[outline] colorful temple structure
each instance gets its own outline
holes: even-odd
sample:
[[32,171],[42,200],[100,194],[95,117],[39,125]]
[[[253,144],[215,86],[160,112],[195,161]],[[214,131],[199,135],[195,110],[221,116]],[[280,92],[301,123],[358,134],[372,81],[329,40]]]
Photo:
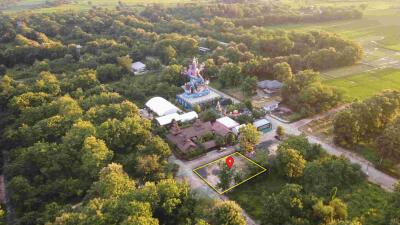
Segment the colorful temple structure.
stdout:
[[201,105],[212,102],[213,103],[218,102],[216,101],[222,97],[216,93],[208,87],[208,81],[204,79],[201,73],[204,69],[204,64],[199,65],[198,60],[194,58],[191,65],[181,73],[189,78],[189,82],[183,85],[184,93],[177,95],[177,102],[178,102],[187,109],[191,110],[197,105],[203,106]]

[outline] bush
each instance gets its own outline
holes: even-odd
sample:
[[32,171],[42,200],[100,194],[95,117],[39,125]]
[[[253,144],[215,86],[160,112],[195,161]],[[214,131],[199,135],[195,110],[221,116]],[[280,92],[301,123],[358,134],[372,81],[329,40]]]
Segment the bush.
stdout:
[[312,161],[319,158],[326,153],[325,152],[325,151],[320,145],[310,144],[306,137],[302,136],[291,136],[285,140],[279,145],[278,149],[285,148],[291,148],[296,150],[300,152],[304,158],[308,161]]
[[216,135],[215,140],[217,146],[221,147],[226,145],[226,142],[224,137],[220,135]]
[[210,141],[214,139],[214,134],[210,132],[207,133],[202,136],[201,137],[202,143],[205,142]]
[[146,68],[149,70],[157,70],[161,69],[162,65],[160,60],[158,59],[148,59],[150,60],[146,60],[145,65],[146,63]]
[[207,122],[209,121],[214,122],[217,118],[218,120],[219,116],[217,112],[212,109],[209,109],[204,111],[199,114],[199,117],[202,121]]
[[118,80],[122,78],[122,68],[114,64],[107,64],[105,65],[99,66],[96,70],[97,74],[97,78],[102,82],[107,82],[114,81]]
[[206,149],[204,147],[200,146],[198,146],[198,147],[188,153],[187,154],[187,159],[189,159],[189,160],[197,157],[205,153],[206,151]]
[[254,119],[260,119],[265,117],[266,113],[266,111],[262,109],[253,109],[252,114]]
[[241,123],[239,124],[244,124],[253,123],[254,120],[252,116],[246,114],[242,114],[236,117],[237,122]]
[[326,196],[330,195],[332,189],[335,187],[341,190],[348,188],[353,185],[359,183],[364,180],[364,175],[361,170],[359,165],[353,164],[348,160],[343,158],[330,157],[332,158],[326,158],[308,163],[304,171],[303,176],[302,182],[306,191],[315,193],[319,195]]
[[225,141],[226,145],[231,146],[237,143],[237,139],[235,135],[232,133],[228,133],[225,139]]

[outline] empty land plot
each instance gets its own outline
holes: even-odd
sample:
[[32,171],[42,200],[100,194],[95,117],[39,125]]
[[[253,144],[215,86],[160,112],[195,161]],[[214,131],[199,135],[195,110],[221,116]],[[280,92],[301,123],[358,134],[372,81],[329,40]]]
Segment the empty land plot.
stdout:
[[326,80],[325,79],[324,83],[331,86],[337,87],[344,90],[347,100],[360,99],[364,99],[380,92],[387,89],[391,89],[400,90],[400,69],[384,69],[382,70],[378,70],[367,72],[357,74],[341,78]]
[[[199,167],[193,170],[203,181],[218,193],[223,194],[228,191],[236,187],[257,176],[266,171],[266,169],[245,156],[238,152],[232,154],[221,158]],[[225,161],[228,156],[234,157],[234,163],[232,167],[229,171],[231,174],[231,178],[228,185],[225,185],[225,187],[221,187],[220,177],[221,171],[227,167]]]
[[340,78],[360,73],[373,69],[374,67],[364,64],[358,64],[353,66],[341,67],[341,68],[324,71],[321,72],[322,78],[323,80],[327,80]]

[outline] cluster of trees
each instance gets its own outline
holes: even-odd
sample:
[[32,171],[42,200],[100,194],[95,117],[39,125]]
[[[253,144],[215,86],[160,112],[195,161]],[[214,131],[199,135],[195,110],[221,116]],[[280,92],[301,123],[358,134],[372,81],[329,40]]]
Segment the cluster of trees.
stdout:
[[74,224],[78,225],[91,224],[128,224],[141,225],[146,224],[151,225],[166,224],[193,224],[197,225],[218,224],[226,223],[236,225],[242,225],[246,224],[244,219],[241,214],[241,208],[233,202],[210,202],[206,201],[201,204],[190,191],[189,187],[183,183],[178,183],[172,179],[168,179],[157,182],[147,182],[141,187],[125,173],[121,165],[113,163],[102,169],[99,176],[99,180],[92,184],[85,197],[84,201],[78,206],[64,211],[58,214],[56,218],[48,224],[61,225]]
[[164,98],[173,101],[178,93],[182,93],[182,89],[180,86],[186,81],[186,77],[182,76],[180,71],[182,67],[179,65],[171,65],[165,68],[164,68],[160,75],[154,74],[147,74],[146,76],[132,77],[125,77],[118,82],[112,85],[113,90],[134,101],[140,106],[143,106],[148,99],[156,95]]
[[[197,51],[203,37],[210,37],[204,42],[214,51],[206,63],[205,76],[219,80],[225,86],[240,86],[244,93],[251,95],[255,89],[256,77],[278,79],[286,83],[285,99],[300,111],[311,113],[322,111],[336,104],[339,96],[336,92],[321,85],[315,78],[316,74],[308,71],[293,75],[305,69],[322,69],[355,63],[361,56],[361,48],[355,44],[324,32],[295,32],[267,31],[262,28],[245,29],[236,26],[247,13],[265,13],[255,5],[234,9],[235,5],[209,4],[211,16],[199,15],[207,19],[199,23],[177,19],[179,13],[187,12],[184,8],[163,9],[159,6],[147,6],[139,16],[133,11],[92,10],[80,13],[72,12],[52,14],[31,14],[12,17],[0,14],[0,75],[6,74],[0,81],[1,144],[9,159],[4,169],[15,224],[199,224],[223,224],[244,225],[240,207],[232,202],[212,203],[193,197],[187,185],[174,182],[172,167],[167,160],[171,153],[168,145],[158,136],[152,133],[151,122],[140,117],[138,108],[150,97],[156,94],[167,99],[174,99],[176,94],[182,91],[180,87],[186,80],[181,75],[182,68]],[[319,180],[330,176],[332,165],[316,158],[322,150],[315,146],[299,148],[305,142],[287,141],[288,149],[279,151],[277,163],[289,180],[303,179],[319,185],[324,194],[334,187],[348,184],[347,178],[357,180],[358,172],[342,159],[332,159],[335,164],[342,165],[343,179],[320,184]],[[152,60],[151,68],[160,69],[160,61],[167,65],[160,73],[141,77],[130,77],[130,65],[133,61],[144,60],[150,55],[157,56],[160,60]],[[244,151],[251,152],[258,141],[258,131],[251,124],[242,130],[240,144]],[[338,203],[325,200],[321,203],[314,201],[315,211],[332,211]],[[319,221],[346,220],[337,211],[331,215],[320,216]],[[312,214],[292,214],[288,208],[290,218],[308,218]],[[304,185],[304,191],[318,193],[317,189]],[[192,16],[203,10],[203,6],[192,10]],[[273,202],[279,202],[278,208],[288,207],[277,198]],[[265,215],[266,221],[270,218],[277,219],[276,215]],[[233,42],[227,46],[217,40]],[[204,113],[204,117],[213,118],[212,113]],[[10,77],[33,79],[16,80]]]
[[358,165],[352,164],[349,160],[339,157],[329,156],[320,145],[310,144],[306,138],[302,136],[290,137],[284,141],[278,146],[277,155],[272,161],[273,166],[270,169],[270,173],[277,173],[286,178],[287,182],[277,193],[268,194],[263,196],[264,207],[261,224],[269,225],[276,224],[325,224],[333,225],[345,224],[349,225],[368,224],[396,224],[399,220],[398,208],[399,200],[399,189],[393,194],[387,193],[389,200],[383,209],[379,209],[374,215],[370,215],[369,212],[365,212],[369,216],[364,216],[354,217],[354,215],[350,216],[347,203],[349,199],[341,194],[366,181],[364,175]]
[[3,31],[0,38],[0,43],[5,44],[0,47],[0,60],[4,65],[11,67],[17,64],[32,64],[37,60],[47,59],[51,60],[58,59],[61,65],[69,65],[74,64],[80,68],[89,68],[96,69],[97,66],[107,64],[118,64],[118,57],[130,56],[134,61],[143,60],[150,55],[159,56],[162,61],[167,64],[177,58],[191,56],[197,52],[198,41],[192,37],[179,34],[164,34],[160,35],[154,32],[154,25],[143,18],[137,17],[133,11],[123,14],[118,11],[91,10],[90,13],[66,13],[30,15],[14,17],[0,15],[0,26]]
[[165,8],[159,5],[146,8],[147,9],[140,14],[154,21],[158,21],[172,16],[184,20],[194,20],[203,22],[218,17],[224,18],[225,22],[224,26],[228,26],[233,24],[237,26],[249,27],[254,26],[263,26],[296,23],[301,23],[317,21],[346,20],[344,19],[358,19],[362,17],[363,13],[361,8],[351,7],[313,7],[298,9],[292,9],[284,4],[271,4],[260,1],[233,1],[228,1],[217,4],[181,4],[176,7],[170,8]]
[[120,224],[181,224],[188,221],[192,224],[218,224],[219,218],[230,217],[223,214],[236,214],[241,222],[241,209],[233,203],[215,205],[215,212],[220,207],[230,209],[220,211],[212,216],[198,215],[196,207],[204,207],[202,201],[192,196],[188,187],[172,180],[172,165],[168,164],[167,159],[171,153],[169,146],[160,137],[152,134],[151,122],[140,117],[138,107],[117,93],[108,91],[106,86],[102,85],[97,78],[98,71],[85,69],[57,76],[47,71],[41,73],[36,80],[22,83],[17,82],[5,75],[1,81],[1,106],[4,117],[1,122],[6,125],[2,133],[1,142],[4,152],[8,152],[9,159],[4,168],[7,182],[7,188],[13,213],[15,224],[44,224],[48,222],[56,224],[85,224],[89,223]]
[[335,88],[326,86],[322,84],[319,78],[319,73],[309,70],[305,70],[307,71],[302,71],[295,75],[293,78],[286,81],[282,89],[281,93],[283,101],[291,107],[291,108],[305,116],[311,115],[328,110],[336,106],[343,100],[343,96],[341,92]]
[[[12,76],[18,78],[36,77],[39,72],[47,70],[59,74],[69,71],[76,71],[80,69],[95,69],[98,78],[102,83],[115,82],[112,88],[140,105],[150,96],[156,94],[173,100],[185,80],[180,74],[181,65],[186,66],[189,58],[196,54],[201,42],[212,49],[211,58],[204,57],[206,66],[204,73],[207,78],[218,80],[223,87],[239,87],[247,97],[255,93],[257,79],[277,79],[286,83],[291,87],[284,97],[293,109],[307,115],[322,111],[336,105],[340,96],[336,91],[314,82],[298,90],[295,74],[306,69],[318,70],[353,64],[361,58],[362,52],[361,47],[350,41],[344,40],[330,33],[313,31],[307,32],[295,32],[271,31],[255,27],[247,29],[226,25],[225,19],[216,17],[202,23],[178,20],[172,9],[165,9],[169,15],[155,20],[150,12],[153,6],[148,6],[143,12],[141,17],[128,10],[114,11],[92,10],[88,13],[71,13],[31,15],[16,17],[1,15],[0,26],[5,30],[0,42],[5,44],[0,47],[0,60],[5,66],[0,65],[0,73],[5,73],[5,67],[17,67]],[[131,75],[129,64],[134,61],[143,60],[150,55],[157,56],[160,60],[148,60],[150,67],[161,68],[160,61],[170,66],[161,75],[134,79],[129,77]],[[218,40],[230,42],[227,47]],[[29,70],[23,64],[34,64]],[[302,98],[298,97],[301,92]]]
[[76,72],[61,80],[49,72],[42,72],[36,81],[24,84],[18,84],[7,76],[2,79],[2,108],[9,113],[10,118],[2,136],[2,144],[9,153],[10,160],[4,169],[7,175],[10,198],[18,219],[18,224],[41,224],[45,222],[45,217],[52,214],[50,210],[67,203],[74,203],[83,197],[91,183],[97,179],[99,170],[112,161],[121,163],[127,172],[141,182],[163,179],[171,175],[166,161],[171,152],[168,146],[160,137],[152,135],[150,123],[140,117],[138,108],[132,102],[126,101],[117,93],[108,92],[97,80],[95,70],[85,70]]
[[213,49],[212,57],[213,61],[208,62],[208,66],[222,65],[226,63],[240,64],[245,74],[255,76],[261,79],[278,79],[283,80],[279,76],[280,70],[275,67],[283,67],[282,63],[290,66],[290,70],[294,73],[307,69],[322,70],[354,64],[361,59],[363,52],[361,47],[354,42],[342,39],[336,35],[320,31],[299,32],[271,31],[264,30],[263,28],[253,28],[245,30],[241,29],[226,32],[215,32],[213,37],[224,40],[232,41],[228,47],[223,47],[212,45]]
[[400,92],[389,90],[360,102],[353,103],[349,108],[338,113],[335,118],[333,123],[334,127],[334,139],[336,143],[342,146],[349,147],[362,143],[373,143],[377,148],[382,158],[400,159],[400,149],[399,151],[400,141],[399,139],[400,135]]

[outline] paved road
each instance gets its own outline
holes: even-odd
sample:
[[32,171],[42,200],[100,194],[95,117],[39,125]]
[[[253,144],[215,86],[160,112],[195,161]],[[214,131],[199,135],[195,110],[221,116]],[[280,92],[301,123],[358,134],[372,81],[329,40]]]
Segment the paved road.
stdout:
[[[317,137],[311,135],[307,135],[308,140],[312,143],[319,144],[330,154],[338,156],[343,156],[349,159],[353,163],[359,164],[363,172],[368,176],[368,180],[374,183],[379,185],[383,188],[389,191],[393,191],[394,185],[398,180],[382,172],[375,168],[372,164],[362,157],[343,148],[334,145],[328,144],[324,142]],[[273,123],[274,127],[279,125],[284,127],[286,133],[294,135],[301,135],[300,127],[305,125],[310,122],[317,118],[306,119],[290,124],[284,123],[270,116],[265,116]],[[316,117],[321,117],[320,115]]]
[[[171,156],[169,160],[170,162],[175,163],[179,165],[179,169],[176,178],[179,180],[186,181],[190,185],[192,190],[193,190],[201,196],[206,197],[213,199],[225,201],[230,200],[225,195],[221,195],[217,193],[211,188],[202,181],[193,171],[193,169],[217,159],[235,152],[235,149],[232,147],[222,152],[214,151],[207,153],[207,155],[191,161],[183,161],[178,159],[174,156]],[[242,212],[246,219],[248,225],[258,225],[244,210]]]

